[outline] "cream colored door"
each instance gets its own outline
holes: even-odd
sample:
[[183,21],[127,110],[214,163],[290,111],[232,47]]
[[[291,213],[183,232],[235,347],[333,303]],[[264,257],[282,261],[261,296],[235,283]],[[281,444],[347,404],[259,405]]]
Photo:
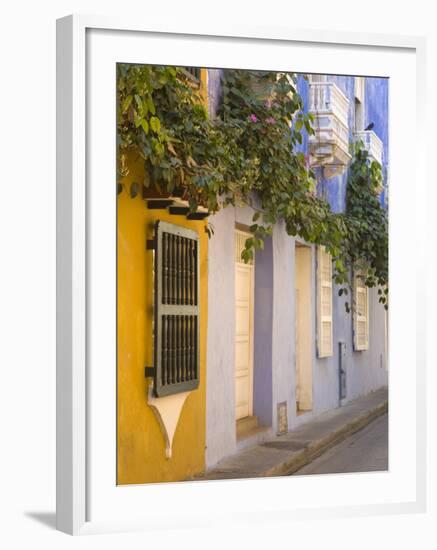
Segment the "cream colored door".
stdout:
[[296,288],[296,359],[296,403],[298,412],[307,411],[312,409],[312,401],[313,397],[312,392],[312,321],[311,317],[312,307],[311,293],[312,269],[312,252],[310,247],[304,246],[297,243],[295,250]]
[[235,234],[235,313],[236,325],[235,348],[235,374],[236,420],[252,415],[253,409],[253,324],[254,302],[254,261],[245,264],[241,258],[241,252],[244,248],[244,242],[251,235],[236,229]]

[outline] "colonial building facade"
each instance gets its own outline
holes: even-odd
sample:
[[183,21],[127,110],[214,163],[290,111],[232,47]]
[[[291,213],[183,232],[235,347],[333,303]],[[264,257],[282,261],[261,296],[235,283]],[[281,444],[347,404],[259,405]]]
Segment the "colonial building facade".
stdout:
[[[288,235],[282,222],[275,225],[273,233],[249,263],[242,262],[241,255],[254,212],[250,207],[236,208],[229,206],[207,219],[203,211],[189,215],[187,206],[179,198],[133,197],[120,194],[118,206],[118,484],[185,480],[200,474],[241,449],[290,430],[320,414],[388,384],[387,355],[387,316],[375,289],[368,289],[357,279],[353,286],[355,308],[347,314],[344,301],[333,282],[331,259],[324,249]],[[298,78],[298,88],[306,109],[314,115],[314,136],[305,136],[301,147],[317,177],[317,192],[325,196],[335,212],[344,211],[351,143],[360,138],[373,158],[382,164],[385,184],[380,201],[387,204],[388,142],[388,80],[376,78],[312,75]],[[220,70],[202,70],[197,74],[210,115],[214,116],[220,100]],[[141,179],[142,164],[133,159],[129,180]],[[206,230],[207,223],[215,232],[209,239]]]

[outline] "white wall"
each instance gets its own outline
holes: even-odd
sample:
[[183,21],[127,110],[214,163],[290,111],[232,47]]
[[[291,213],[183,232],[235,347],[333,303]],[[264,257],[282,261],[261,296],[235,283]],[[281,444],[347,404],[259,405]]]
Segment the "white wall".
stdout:
[[274,228],[273,237],[273,282],[274,286],[272,363],[273,371],[273,396],[272,400],[273,414],[273,426],[275,433],[277,429],[277,404],[287,400],[288,425],[290,426],[294,412],[295,402],[295,319],[294,303],[295,287],[294,240],[286,234],[284,223],[280,223]]
[[234,296],[235,292],[234,236],[235,220],[233,208],[227,207],[209,220],[214,229],[214,233],[209,242],[208,269],[208,321],[207,354],[206,429],[206,465],[209,466],[216,463],[219,459],[234,452],[236,443],[235,418],[235,376],[234,372],[235,310]]

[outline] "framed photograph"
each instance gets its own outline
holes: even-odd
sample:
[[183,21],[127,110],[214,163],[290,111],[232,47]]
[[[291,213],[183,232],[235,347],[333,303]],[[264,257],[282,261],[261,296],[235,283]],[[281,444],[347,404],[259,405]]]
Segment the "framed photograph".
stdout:
[[424,87],[424,40],[412,37],[342,34],[280,29],[161,28],[133,21],[71,15],[57,21],[57,529],[73,534],[118,530],[206,526],[215,523],[422,511],[425,506],[425,399],[423,249],[419,235],[422,222],[415,207],[425,183],[420,142],[424,119],[420,94]]

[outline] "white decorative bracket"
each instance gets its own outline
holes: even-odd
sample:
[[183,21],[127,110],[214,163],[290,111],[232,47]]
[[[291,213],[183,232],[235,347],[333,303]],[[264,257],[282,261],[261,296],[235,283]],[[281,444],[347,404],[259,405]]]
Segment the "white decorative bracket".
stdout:
[[172,455],[172,445],[175,432],[178,424],[182,409],[187,397],[192,392],[185,392],[167,396],[156,398],[153,394],[152,386],[149,386],[148,395],[148,405],[153,409],[158,421],[166,443],[166,458],[170,459]]

